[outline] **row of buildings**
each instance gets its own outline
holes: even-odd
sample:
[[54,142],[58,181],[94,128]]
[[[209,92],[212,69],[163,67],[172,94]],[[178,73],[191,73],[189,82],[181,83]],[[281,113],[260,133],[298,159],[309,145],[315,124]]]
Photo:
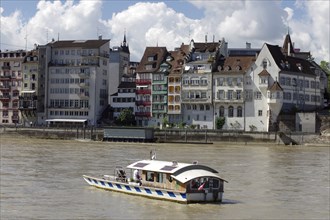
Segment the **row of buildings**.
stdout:
[[289,34],[287,34],[282,47],[265,43],[262,48],[254,49],[248,42],[245,48],[229,48],[227,42],[223,39],[217,42],[191,42],[180,46],[172,51],[168,51],[166,47],[146,47],[140,62],[131,62],[129,49],[125,35],[121,46],[110,48],[110,40],[91,40],[53,41],[45,45],[40,45],[31,51],[5,51],[0,53],[0,123],[4,125],[22,124],[27,125],[73,124],[96,125],[108,120],[115,120],[123,109],[130,108],[135,115],[137,125],[159,127],[165,121],[172,124],[180,124],[193,125],[198,128],[216,129],[218,119],[224,119],[225,123],[222,129],[232,129],[248,131],[269,131],[277,129],[279,115],[295,112],[312,112],[323,108],[324,98],[327,91],[327,75],[311,58],[310,52],[302,52],[294,47]]

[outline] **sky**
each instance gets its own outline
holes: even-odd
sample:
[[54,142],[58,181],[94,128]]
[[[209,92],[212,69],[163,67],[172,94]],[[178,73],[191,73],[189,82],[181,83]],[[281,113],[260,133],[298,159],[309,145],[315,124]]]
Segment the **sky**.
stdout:
[[125,32],[130,51],[132,61],[140,61],[146,46],[166,46],[168,50],[173,50],[183,43],[188,44],[192,38],[196,42],[204,42],[206,37],[208,41],[218,41],[224,39],[228,42],[230,48],[245,47],[246,42],[251,43],[253,48],[261,48],[264,43],[282,46],[285,35],[289,32],[296,48],[300,48],[303,51],[310,51],[318,63],[322,60],[329,62],[330,41],[329,37],[330,21],[329,9],[330,1],[326,0],[208,0],[178,0],[156,1],[110,0],[79,0],[69,1],[63,0],[59,1],[33,0],[0,0],[1,27],[0,44],[0,50],[33,49],[34,45],[43,45],[53,40],[78,40],[97,39],[100,34],[103,39],[110,39],[110,47],[118,46],[122,43]]

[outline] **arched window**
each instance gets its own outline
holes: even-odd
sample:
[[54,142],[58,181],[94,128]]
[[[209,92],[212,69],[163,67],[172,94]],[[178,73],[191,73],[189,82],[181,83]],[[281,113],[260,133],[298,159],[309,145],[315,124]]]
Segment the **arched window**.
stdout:
[[224,117],[224,107],[222,106],[220,106],[219,113],[219,117]]
[[242,111],[242,107],[240,106],[238,106],[237,109],[237,117],[242,117],[243,113]]
[[228,111],[228,117],[234,117],[234,110],[233,106],[229,106]]

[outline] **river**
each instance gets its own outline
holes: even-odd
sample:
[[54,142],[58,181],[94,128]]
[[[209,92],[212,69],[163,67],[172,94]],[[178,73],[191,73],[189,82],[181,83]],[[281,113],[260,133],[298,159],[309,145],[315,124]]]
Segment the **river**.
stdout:
[[[236,144],[179,144],[151,143],[145,144],[98,142],[78,140],[50,140],[0,134],[1,159],[0,198],[1,219],[182,219],[330,219],[329,203],[330,197],[329,169],[330,147],[302,146],[254,145],[250,142],[247,146]],[[112,174],[116,165],[124,166],[137,160],[148,158],[151,149],[156,149],[157,159],[184,162],[191,162],[196,160],[201,164],[205,164],[219,171],[221,177],[229,181],[225,185],[224,200],[222,204],[180,204],[172,202],[156,200],[93,188],[88,185],[82,178],[82,174],[95,175]]]

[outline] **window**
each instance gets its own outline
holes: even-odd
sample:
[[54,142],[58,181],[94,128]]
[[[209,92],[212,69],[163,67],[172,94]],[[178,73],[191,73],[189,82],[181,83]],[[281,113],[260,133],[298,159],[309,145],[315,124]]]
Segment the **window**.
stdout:
[[267,60],[265,58],[262,63],[263,68],[266,69],[267,67]]
[[262,96],[261,92],[257,91],[256,93],[255,91],[255,99],[256,99],[260,100],[262,97]]
[[232,100],[233,98],[233,90],[228,90],[227,97],[228,100]]
[[224,107],[222,106],[220,106],[219,113],[219,117],[224,117]]
[[258,116],[262,116],[262,110],[258,110]]
[[237,117],[242,117],[242,108],[243,107],[239,106],[237,108]]
[[234,108],[231,106],[229,106],[228,111],[228,117],[234,117]]

